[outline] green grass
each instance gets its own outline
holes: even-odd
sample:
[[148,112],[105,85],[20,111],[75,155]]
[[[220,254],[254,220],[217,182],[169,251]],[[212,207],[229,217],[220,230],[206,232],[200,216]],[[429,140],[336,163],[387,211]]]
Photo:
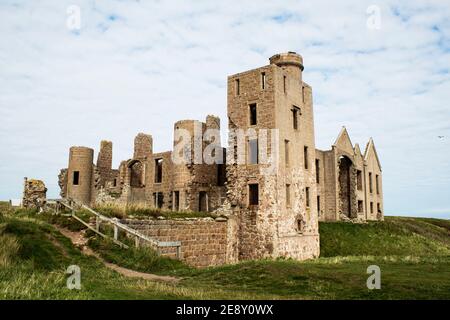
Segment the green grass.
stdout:
[[[108,261],[139,271],[179,276],[182,280],[177,284],[167,284],[126,278],[108,269],[95,258],[85,256],[52,226],[47,222],[67,224],[72,222],[51,216],[22,213],[18,215],[7,214],[0,218],[0,298],[7,299],[450,299],[450,264],[449,221],[433,219],[387,217],[385,222],[370,223],[362,225],[342,223],[320,223],[322,258],[301,262],[290,260],[264,260],[243,262],[238,264],[202,269],[191,268],[178,261],[160,257],[149,249],[121,249],[107,241],[92,237],[89,244]],[[71,264],[79,265],[82,273],[82,290],[67,290],[65,270]],[[381,290],[367,290],[367,267],[374,264],[381,267]]]
[[[54,228],[45,222],[32,218],[3,216],[0,220],[0,289],[0,299],[200,299],[204,298],[229,299],[233,297],[231,293],[222,290],[210,289],[206,290],[136,279],[126,278],[107,268],[97,258],[85,256]],[[67,279],[66,270],[69,265],[78,265],[81,270],[81,290],[68,290],[66,284]],[[236,298],[254,298],[254,296],[244,293],[238,293]],[[11,243],[16,243],[12,247]]]
[[[362,256],[366,255],[379,256],[397,255],[406,256],[417,256],[450,255],[450,235],[449,230],[437,225],[436,220],[396,217],[386,217],[385,222],[370,222],[366,224],[352,224],[343,222],[335,223],[320,223],[321,257],[346,256]],[[445,224],[445,220],[439,220],[443,224]]]
[[[450,259],[410,261],[395,260],[374,257],[370,258],[339,259],[321,258],[315,261],[299,262],[290,260],[266,261],[252,261],[229,266],[218,267],[200,271],[183,281],[185,285],[193,286],[199,288],[219,288],[237,292],[243,291],[257,295],[270,294],[278,298],[291,299],[450,299]],[[380,266],[382,277],[382,290],[368,290],[366,286],[367,275],[366,271],[368,266],[374,264]]]
[[199,212],[187,211],[189,212],[180,212],[157,209],[158,208],[152,208],[137,206],[132,206],[132,205],[124,207],[115,205],[104,205],[93,208],[98,212],[106,216],[119,218],[119,219],[131,217],[137,219],[142,219],[163,217],[167,219],[182,218],[201,218],[210,217],[214,218],[218,216],[211,213]]
[[192,269],[180,261],[166,257],[160,257],[152,248],[146,247],[137,249],[130,243],[130,248],[126,250],[119,247],[111,241],[109,240],[98,237],[94,237],[89,240],[88,244],[92,249],[100,254],[106,261],[114,263],[127,268],[142,272],[160,274],[175,273]]

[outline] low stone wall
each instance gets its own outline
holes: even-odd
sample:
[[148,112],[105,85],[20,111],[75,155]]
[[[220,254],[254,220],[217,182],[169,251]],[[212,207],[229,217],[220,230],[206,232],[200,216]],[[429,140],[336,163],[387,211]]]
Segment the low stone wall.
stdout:
[[[125,219],[120,221],[133,228],[154,239],[161,241],[181,241],[181,259],[190,265],[200,267],[215,266],[230,263],[235,263],[237,260],[237,246],[232,245],[236,240],[236,224],[234,219],[219,218],[215,220],[211,218],[197,218],[199,219],[159,220],[147,220]],[[161,254],[168,256],[176,257],[176,248],[162,248]]]

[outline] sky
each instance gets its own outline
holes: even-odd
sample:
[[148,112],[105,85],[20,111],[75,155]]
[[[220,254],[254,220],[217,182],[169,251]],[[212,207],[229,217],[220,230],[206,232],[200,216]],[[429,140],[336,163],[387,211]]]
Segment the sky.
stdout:
[[382,165],[385,214],[450,218],[450,1],[279,1],[234,0],[184,1],[76,1],[18,1],[0,0],[0,200],[21,198],[24,177],[43,179],[48,186],[48,197],[57,197],[59,192],[57,178],[60,168],[67,167],[69,146],[78,145],[93,147],[97,153],[101,139],[113,141],[113,165],[132,157],[134,136],[140,132],[153,134],[154,152],[171,150],[173,122],[183,119],[204,119],[208,113],[222,117],[222,127],[226,127],[226,80],[228,75],[267,65],[269,57],[277,53],[295,51],[304,57],[303,80],[313,87],[316,147],[328,150],[345,124],[353,143],[359,143],[362,149],[372,136]]

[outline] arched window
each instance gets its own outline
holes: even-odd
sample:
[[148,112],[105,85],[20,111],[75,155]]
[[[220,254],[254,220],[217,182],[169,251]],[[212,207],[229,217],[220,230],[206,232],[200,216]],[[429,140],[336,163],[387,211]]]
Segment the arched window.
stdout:
[[130,186],[133,187],[142,187],[143,185],[143,166],[141,162],[137,160],[134,160],[129,163],[128,167],[130,171]]

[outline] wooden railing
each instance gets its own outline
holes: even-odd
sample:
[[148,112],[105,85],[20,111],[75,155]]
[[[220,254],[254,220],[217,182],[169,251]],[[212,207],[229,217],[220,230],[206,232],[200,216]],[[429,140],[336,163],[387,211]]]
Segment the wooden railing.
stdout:
[[[129,248],[129,246],[118,240],[119,232],[121,230],[135,238],[135,246],[139,248],[141,240],[147,243],[159,253],[161,248],[168,247],[176,247],[176,255],[177,259],[181,259],[181,242],[179,241],[165,242],[156,240],[146,236],[140,232],[121,223],[115,218],[109,218],[97,212],[91,208],[83,204],[80,204],[73,200],[69,199],[51,199],[47,200],[47,205],[55,205],[54,211],[58,214],[60,214],[60,205],[63,206],[71,211],[69,215],[97,234],[105,238],[109,238],[118,245],[124,248]],[[77,209],[83,209],[95,216],[95,227],[84,221],[81,217],[77,216]],[[112,238],[99,231],[101,222],[107,223],[113,226],[113,238]]]

